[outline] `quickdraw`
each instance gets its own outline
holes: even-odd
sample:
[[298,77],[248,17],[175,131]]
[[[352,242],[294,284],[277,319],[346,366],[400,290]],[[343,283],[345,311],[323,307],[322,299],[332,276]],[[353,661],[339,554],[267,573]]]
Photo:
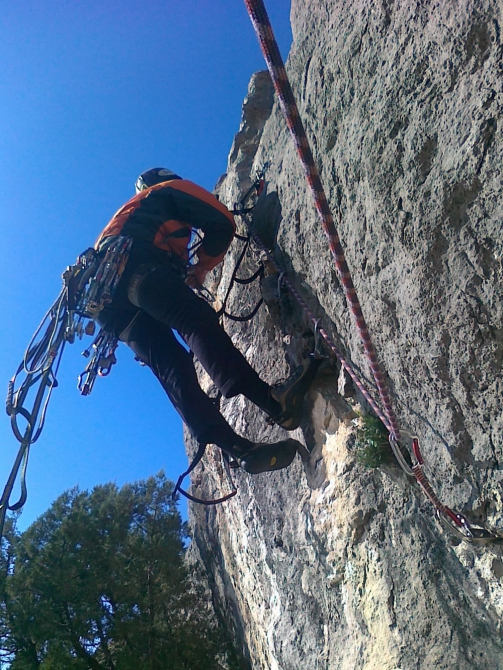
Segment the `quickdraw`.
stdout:
[[[250,245],[250,237],[239,236],[238,239],[246,241],[234,268],[228,288],[221,307],[216,314],[219,316],[224,316],[229,319],[234,321],[243,322],[251,320],[255,315],[263,303],[263,298],[260,299],[250,313],[243,315],[234,315],[229,313],[226,308],[228,300],[234,284],[247,285],[251,284],[258,278],[263,276],[264,272],[263,265],[260,265],[256,272],[248,278],[238,278],[237,273],[248,250]],[[247,212],[252,211],[249,208]]]
[[[62,276],[64,285],[58,297],[43,319],[30,342],[20,365],[8,385],[6,410],[11,419],[12,430],[20,445],[16,458],[0,500],[0,538],[2,537],[6,513],[20,509],[27,500],[26,472],[30,448],[39,438],[43,428],[49,401],[53,390],[58,385],[57,375],[65,344],[95,333],[95,320],[105,305],[111,301],[127,261],[132,242],[130,237],[117,237],[111,241],[103,255],[90,248],[77,258],[77,262],[66,269]],[[78,388],[84,396],[91,392],[96,376],[107,376],[115,362],[116,339],[101,329],[91,345],[82,355],[88,357],[94,353],[84,373],[79,376]],[[21,493],[17,502],[11,504],[10,500],[19,472]],[[26,408],[28,396],[35,394],[31,410]],[[27,423],[23,429],[19,424],[20,417]],[[16,383],[22,375],[20,382],[16,388]]]
[[[400,465],[406,474],[414,477],[436,509],[437,518],[461,539],[468,542],[491,543],[503,544],[503,538],[483,528],[473,527],[464,516],[451,510],[439,501],[423,471],[424,462],[421,455],[417,438],[412,439],[413,460],[402,443],[398,423],[393,410],[383,374],[378,361],[345,258],[344,253],[305,131],[271,25],[264,4],[263,0],[244,0],[275,88],[288,127],[292,136],[306,176],[322,226],[327,237],[338,275],[348,306],[355,320],[384,409],[383,413],[358,379],[351,366],[322,328],[318,326],[319,333],[348,372],[388,430],[390,445]],[[283,276],[284,281],[315,324],[316,320],[292,284]],[[270,259],[278,267],[270,252],[263,246]],[[337,209],[337,217],[340,222],[341,214]]]
[[[241,235],[236,233],[234,237],[245,244],[236,262],[222,305],[216,315],[223,316],[231,320],[239,322],[245,322],[251,320],[259,310],[263,303],[263,298],[260,298],[252,310],[247,315],[234,315],[229,313],[226,308],[228,300],[234,284],[244,285],[248,285],[264,275],[264,268],[261,264],[255,273],[249,277],[245,278],[238,278],[237,274],[247,252],[250,246],[251,235]],[[257,170],[254,182],[239,202],[235,203],[232,212],[234,216],[243,216],[252,212],[255,205],[246,207],[248,202],[252,196],[259,197],[265,186],[265,176],[266,172],[269,167],[269,162],[266,162],[262,168]]]

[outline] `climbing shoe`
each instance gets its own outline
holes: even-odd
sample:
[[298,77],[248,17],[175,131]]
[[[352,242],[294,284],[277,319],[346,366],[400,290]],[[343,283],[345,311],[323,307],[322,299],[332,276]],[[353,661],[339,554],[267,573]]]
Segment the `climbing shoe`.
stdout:
[[287,380],[272,387],[270,391],[271,397],[280,405],[281,409],[280,413],[270,417],[270,421],[278,425],[287,430],[292,431],[299,427],[302,419],[304,398],[310,387],[321,363],[323,362],[324,358],[311,355],[300,364],[291,376]]
[[248,473],[255,474],[279,470],[288,467],[293,460],[298,450],[304,450],[303,444],[293,439],[287,439],[273,444],[263,443],[254,444],[253,447],[242,454],[236,459],[241,467]]

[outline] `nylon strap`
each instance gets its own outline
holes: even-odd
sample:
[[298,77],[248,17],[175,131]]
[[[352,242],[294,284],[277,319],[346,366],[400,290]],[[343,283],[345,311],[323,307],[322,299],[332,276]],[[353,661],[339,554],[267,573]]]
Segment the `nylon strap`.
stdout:
[[[237,494],[237,489],[234,487],[230,493],[217,499],[211,500],[206,500],[193,496],[181,487],[183,481],[195,468],[201,460],[205,452],[207,445],[206,443],[200,443],[197,451],[187,470],[183,473],[179,477],[172,493],[172,499],[174,500],[179,491],[185,497],[193,502],[207,506],[216,505],[224,502],[233,497]],[[226,460],[226,467],[228,470],[228,463]]]
[[[218,317],[223,316],[231,320],[238,322],[245,322],[253,318],[263,303],[263,298],[260,299],[252,311],[248,314],[243,316],[230,314],[226,309],[227,302],[234,284],[237,283],[242,285],[246,285],[250,284],[265,273],[262,264],[251,277],[245,278],[238,278],[237,273],[247,252],[250,242],[250,235],[246,236],[234,235],[240,240],[245,242],[243,249],[239,256],[233,271],[230,282],[221,307],[217,314]],[[240,214],[244,214],[241,210]]]

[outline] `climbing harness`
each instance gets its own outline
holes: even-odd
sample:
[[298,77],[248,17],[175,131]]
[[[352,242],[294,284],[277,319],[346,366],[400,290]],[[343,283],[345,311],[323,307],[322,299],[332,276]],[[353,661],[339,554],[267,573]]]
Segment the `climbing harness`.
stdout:
[[[0,539],[2,535],[7,511],[18,511],[27,500],[26,474],[30,449],[42,432],[48,405],[53,390],[58,385],[57,374],[66,343],[72,343],[86,335],[95,336],[95,322],[103,308],[111,301],[128,259],[133,239],[125,236],[115,236],[98,252],[91,247],[78,256],[76,263],[68,267],[62,276],[64,286],[55,302],[48,311],[34,335],[18,369],[9,383],[6,406],[14,434],[20,445],[16,458],[0,501]],[[97,377],[107,377],[117,360],[115,353],[119,340],[112,334],[101,328],[88,348],[82,354],[89,360],[85,369],[78,377],[78,390],[85,396],[91,393]],[[234,271],[227,295],[220,314],[237,321],[246,321],[254,317],[262,303],[262,299],[250,314],[244,316],[230,315],[225,308],[226,301],[234,284],[249,284],[262,275],[262,268],[250,278],[244,280],[236,276],[250,243],[250,237],[236,235],[245,244],[240,260]],[[197,454],[187,471],[180,476],[174,494],[180,492],[194,502],[213,504],[226,501],[237,493],[229,473],[234,464],[224,457],[224,465],[233,490],[216,501],[204,501],[190,495],[181,487],[183,480],[197,465],[205,452],[205,445],[200,445]],[[18,475],[20,475],[20,498],[13,504],[10,500]],[[203,240],[196,234],[189,250],[190,261]],[[210,303],[216,299],[204,286],[195,290]],[[236,207],[242,212],[246,211],[247,194]],[[35,395],[31,410],[26,407],[28,394]],[[20,418],[27,423],[23,429],[19,424]]]
[[[111,301],[127,261],[132,242],[132,238],[121,236],[112,239],[105,250],[100,253],[91,248],[79,255],[75,264],[68,267],[62,275],[63,287],[58,297],[46,314],[30,342],[20,365],[8,385],[6,410],[10,418],[13,432],[20,445],[16,458],[0,500],[0,539],[2,536],[6,512],[19,510],[25,503],[27,498],[26,473],[30,448],[39,438],[44,425],[48,405],[53,389],[58,386],[57,375],[65,344],[72,343],[86,335],[94,336],[95,330],[95,320],[105,305]],[[116,360],[115,355],[117,340],[101,328],[92,344],[82,355],[91,358],[85,370],[79,377],[78,387],[82,395],[87,395],[91,392],[97,376],[107,376]],[[17,503],[9,502],[19,473],[21,493]],[[34,396],[31,410],[26,407],[29,396]],[[23,429],[19,424],[20,418],[27,424]]]
[[[440,502],[424,474],[423,467],[424,463],[417,438],[412,438],[412,457],[404,447],[385,381],[352,280],[342,247],[314,159],[270,22],[262,0],[244,0],[262,51],[288,127],[292,136],[306,176],[322,226],[327,237],[339,279],[362,341],[384,410],[383,413],[367,391],[363,392],[363,386],[350,366],[321,327],[317,326],[319,333],[348,372],[388,430],[390,445],[400,465],[406,474],[414,477],[435,508],[437,517],[462,540],[473,543],[503,543],[503,539],[484,528],[473,527],[463,515],[455,512]],[[316,320],[292,284],[283,276],[283,280],[298,301],[304,308],[316,327]],[[338,223],[342,222],[339,206],[336,211]],[[269,260],[276,264],[270,253],[264,246],[264,251],[269,254]]]

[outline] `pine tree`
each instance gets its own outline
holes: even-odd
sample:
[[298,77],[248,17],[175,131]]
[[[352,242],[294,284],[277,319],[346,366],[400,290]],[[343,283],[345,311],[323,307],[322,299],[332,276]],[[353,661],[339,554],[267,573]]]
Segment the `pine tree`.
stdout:
[[119,488],[113,484],[98,486],[91,492],[73,489],[60,496],[46,513],[20,535],[11,522],[2,547],[0,622],[0,652],[14,670],[220,670],[216,657],[225,650],[225,642],[209,611],[201,591],[190,577],[184,563],[184,548],[187,537],[186,529],[171,497],[173,484],[161,473],[155,477]]

